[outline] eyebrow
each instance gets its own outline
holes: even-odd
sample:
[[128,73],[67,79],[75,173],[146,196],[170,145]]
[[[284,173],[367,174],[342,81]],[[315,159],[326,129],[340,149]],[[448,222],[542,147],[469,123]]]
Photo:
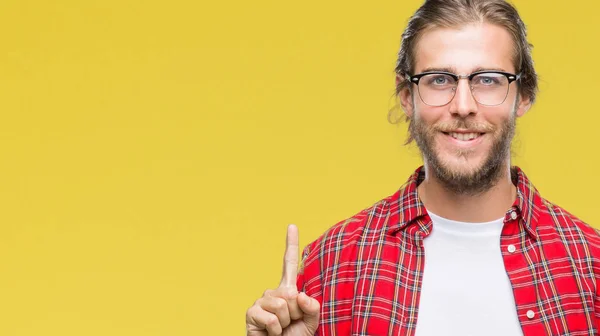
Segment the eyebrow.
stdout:
[[[452,67],[428,67],[421,71],[420,73],[431,72],[447,72],[456,74],[457,73],[456,68]],[[493,67],[476,67],[470,72],[472,73],[484,71],[492,71],[507,72],[505,69]]]

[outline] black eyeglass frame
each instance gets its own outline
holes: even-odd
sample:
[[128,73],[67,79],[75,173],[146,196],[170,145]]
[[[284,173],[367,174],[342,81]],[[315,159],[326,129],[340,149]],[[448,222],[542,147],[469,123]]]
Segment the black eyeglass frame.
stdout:
[[[503,75],[507,78],[508,82],[508,86],[506,95],[500,103],[492,105],[483,104],[479,102],[473,97],[478,103],[487,106],[494,106],[501,105],[506,99],[510,90],[510,84],[514,81],[521,80],[521,73],[515,74],[506,72],[490,70],[483,70],[481,71],[477,71],[467,75],[458,75],[450,72],[442,71],[430,71],[417,74],[413,75],[406,74],[406,79],[410,82],[416,84],[418,89],[420,79],[425,76],[435,74],[443,75],[447,75],[453,78],[457,84],[460,79],[468,79],[470,84],[473,78],[478,75],[490,73]],[[423,102],[427,105],[434,106],[442,106],[446,105],[451,102],[455,95],[456,89],[454,87],[454,94],[450,100],[446,104],[438,105],[431,105],[426,103],[421,96],[419,91],[419,96]],[[473,94],[472,89],[470,94]]]

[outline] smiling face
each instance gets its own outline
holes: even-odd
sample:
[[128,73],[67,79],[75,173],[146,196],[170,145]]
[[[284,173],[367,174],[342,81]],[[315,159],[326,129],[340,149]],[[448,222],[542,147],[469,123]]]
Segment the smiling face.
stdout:
[[[518,97],[517,81],[509,84],[509,92],[502,104],[494,106],[481,105],[474,100],[467,79],[460,79],[454,97],[448,104],[441,106],[432,106],[425,104],[418,94],[417,85],[412,84],[412,93],[407,88],[400,92],[401,103],[410,120],[409,129],[423,156],[429,174],[433,174],[447,189],[460,194],[474,194],[485,191],[494,185],[507,167],[510,157],[510,146],[515,130],[515,118],[523,115],[531,105],[526,97]],[[432,70],[445,71],[461,75],[465,75],[482,70],[492,70],[515,73],[513,58],[514,52],[514,43],[509,33],[501,27],[485,23],[476,23],[454,29],[446,28],[434,28],[423,33],[415,47],[415,62],[413,75]]]

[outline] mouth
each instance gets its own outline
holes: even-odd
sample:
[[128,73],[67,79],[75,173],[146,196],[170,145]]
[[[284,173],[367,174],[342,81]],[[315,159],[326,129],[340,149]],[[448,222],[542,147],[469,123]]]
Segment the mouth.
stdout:
[[441,132],[448,136],[456,140],[464,142],[467,142],[476,140],[482,137],[485,133],[475,132]]

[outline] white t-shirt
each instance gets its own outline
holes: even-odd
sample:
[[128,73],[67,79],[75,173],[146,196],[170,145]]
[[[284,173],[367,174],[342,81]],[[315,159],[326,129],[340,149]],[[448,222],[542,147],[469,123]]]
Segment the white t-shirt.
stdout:
[[423,279],[416,329],[416,336],[438,336],[443,335],[472,336],[502,336],[523,335],[518,318],[511,285],[503,263],[500,246],[500,237],[503,224],[503,218],[491,222],[479,223],[468,223],[449,220],[428,212],[434,224],[432,232],[424,241],[425,259]]

